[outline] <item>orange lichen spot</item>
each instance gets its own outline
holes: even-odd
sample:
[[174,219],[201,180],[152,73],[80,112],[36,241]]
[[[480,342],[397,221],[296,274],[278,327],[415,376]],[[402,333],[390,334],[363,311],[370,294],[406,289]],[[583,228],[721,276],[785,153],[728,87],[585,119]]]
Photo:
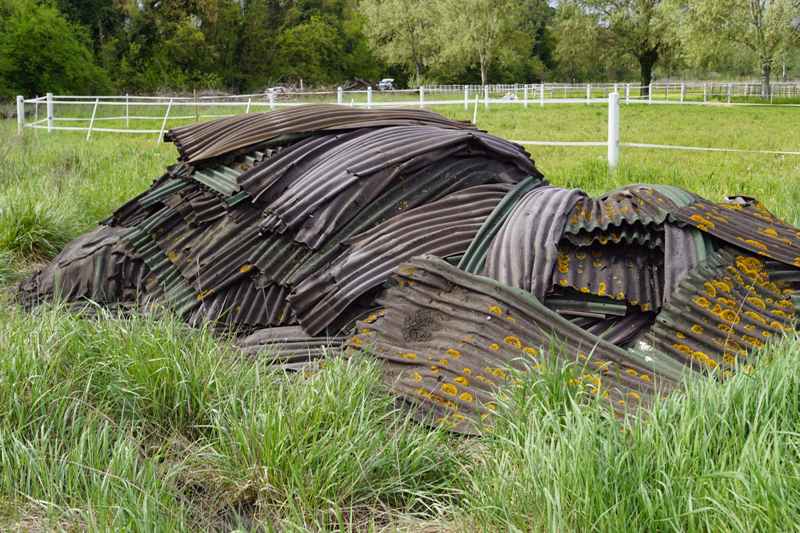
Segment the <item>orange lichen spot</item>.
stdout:
[[736,355],[728,351],[723,354],[723,362],[730,366],[735,366],[737,359]]
[[399,268],[398,272],[401,274],[409,276],[413,275],[416,271],[416,267],[410,266],[404,266],[400,268]]
[[472,369],[468,367],[464,367],[462,370],[462,374],[463,373],[466,375],[471,375],[472,373]]
[[715,224],[710,220],[706,218],[699,214],[694,214],[689,217],[692,221],[697,223],[697,227],[702,231],[707,231],[711,230],[715,228]]
[[251,264],[244,264],[239,268],[239,272],[241,273],[245,273],[249,272],[253,269],[253,265]]
[[634,377],[638,376],[638,372],[635,369],[629,368],[624,371],[629,375],[633,377]]
[[600,282],[598,286],[597,294],[600,296],[604,296],[606,295],[607,287],[605,282]]
[[791,300],[787,299],[783,299],[776,302],[776,306],[786,309],[791,309],[793,308],[793,304]]
[[180,254],[179,254],[173,250],[171,250],[167,253],[167,257],[171,263],[176,263],[180,257]]
[[364,343],[360,336],[353,336],[350,341],[350,343],[354,346],[359,347],[363,346]]
[[690,328],[692,332],[699,335],[703,334],[704,330],[704,328],[698,324],[694,324]]
[[719,366],[715,360],[711,358],[705,353],[701,351],[693,351],[691,355],[693,359],[701,363],[710,368],[714,369]]
[[623,300],[625,299],[625,295],[624,292],[621,291],[617,293],[615,297],[618,300]]
[[475,399],[474,398],[472,394],[468,392],[464,392],[459,395],[459,399],[465,402],[471,402]]
[[204,290],[199,292],[196,296],[196,300],[201,301],[202,301],[214,292],[213,291],[212,289],[207,289],[209,290]]
[[759,232],[762,234],[770,237],[777,238],[778,234],[777,230],[773,227],[768,227],[763,229]]
[[617,404],[621,406],[625,406],[626,404],[625,400],[623,399],[619,399],[618,401],[617,399]]
[[417,355],[416,353],[407,352],[405,353],[400,354],[400,358],[407,360],[416,360],[418,356]]
[[516,319],[512,316],[510,315],[508,315],[504,318],[508,321],[512,323],[516,323]]
[[749,344],[755,348],[760,348],[764,346],[764,344],[761,340],[754,337],[747,335],[743,335],[742,339],[745,343]]
[[420,383],[423,379],[422,375],[417,371],[416,371],[412,373],[412,378],[416,383]]
[[364,322],[369,323],[373,323],[379,318],[378,315],[373,313],[374,314],[370,314],[364,321]]
[[692,349],[687,345],[678,343],[674,343],[672,346],[674,349],[685,354],[689,355],[692,353]]
[[488,307],[489,312],[497,316],[501,316],[502,314],[502,310],[499,306],[495,305],[493,305]]
[[563,278],[559,280],[559,285],[563,287],[567,287],[569,285],[569,281],[567,279]]
[[768,338],[771,337],[771,333],[770,332],[765,330],[761,332],[762,337]]
[[504,342],[509,345],[512,346],[517,349],[522,349],[522,345],[521,341],[518,337],[514,336],[507,336],[504,338]]
[[716,292],[717,294],[716,288],[712,282],[707,280],[704,284],[704,288],[706,289],[706,294],[711,298],[717,297],[716,296]]
[[708,309],[710,306],[710,302],[707,298],[700,296],[696,296],[693,298],[693,302],[699,306],[703,308]]
[[641,394],[635,391],[629,391],[627,394],[628,397],[632,398],[637,401],[641,399]]
[[721,323],[717,326],[719,330],[720,330],[727,334],[731,334],[733,330],[731,326],[723,323]]
[[763,310],[767,309],[766,308],[766,304],[765,301],[761,298],[756,296],[747,296],[746,301],[755,307],[757,307]]
[[453,348],[449,348],[446,352],[448,356],[452,357],[453,359],[457,359],[461,357],[461,353],[460,351]]
[[781,331],[784,330],[784,325],[777,321],[775,321],[774,320],[770,322],[770,326],[775,329],[777,329]]
[[676,334],[676,338],[680,339],[682,340],[687,338],[686,335],[679,331],[677,331]]
[[491,343],[488,347],[489,349],[493,351],[497,351],[500,349],[500,345],[497,343]]
[[[800,267],[800,255],[799,257],[795,257],[793,260],[793,265],[798,267],[799,269]],[[800,236],[797,237],[800,238]]]
[[457,383],[463,386],[467,386],[469,385],[469,381],[466,377],[462,376],[458,376],[453,380]]
[[642,311],[649,311],[652,309],[652,305],[648,303],[646,303],[641,306]]
[[522,351],[531,357],[536,357],[540,354],[539,350],[533,347],[529,346],[525,346]]
[[763,263],[758,259],[754,257],[750,256],[738,256],[736,259],[736,266],[740,269],[744,271],[749,274],[755,274],[762,271],[764,267]]
[[719,315],[721,319],[727,322],[732,324],[736,324],[740,322],[739,314],[731,310],[727,309],[722,311]]
[[590,293],[590,289],[587,287],[582,287],[578,290],[582,293],[587,294],[585,293]]
[[767,251],[768,250],[768,246],[762,242],[757,240],[751,239],[739,239],[741,240],[746,244],[763,251]]
[[565,274],[569,272],[569,256],[563,253],[558,255],[557,260],[557,268],[560,273]]
[[587,258],[587,254],[583,251],[577,251],[575,255],[576,259],[580,260],[581,261],[585,260]]
[[454,384],[448,383],[443,383],[441,386],[441,390],[446,394],[451,395],[449,396],[454,396],[458,393],[458,389],[457,388]]
[[751,319],[762,324],[766,325],[768,324],[768,320],[760,314],[753,311],[746,311],[744,314]]
[[651,376],[647,374],[643,373],[639,376],[643,382],[650,383],[652,380]]
[[436,362],[441,366],[448,366],[449,364],[449,360],[446,358],[441,358]]
[[509,379],[507,374],[502,368],[484,367],[484,371],[494,376],[504,380]]
[[433,365],[429,367],[431,368],[430,369],[431,373],[436,374],[440,372],[439,366]]

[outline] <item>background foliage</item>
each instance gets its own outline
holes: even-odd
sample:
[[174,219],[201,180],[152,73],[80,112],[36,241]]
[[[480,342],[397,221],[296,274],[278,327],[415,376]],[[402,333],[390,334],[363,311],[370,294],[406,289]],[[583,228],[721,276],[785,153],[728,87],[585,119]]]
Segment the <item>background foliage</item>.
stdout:
[[0,0],[0,98],[45,93],[145,93],[217,90],[252,92],[275,86],[331,87],[355,80],[376,81],[382,77],[394,77],[401,87],[425,83],[484,83],[558,81],[625,81],[673,78],[788,78],[800,71],[800,3],[796,0],[728,0],[717,2],[690,0],[371,0]]

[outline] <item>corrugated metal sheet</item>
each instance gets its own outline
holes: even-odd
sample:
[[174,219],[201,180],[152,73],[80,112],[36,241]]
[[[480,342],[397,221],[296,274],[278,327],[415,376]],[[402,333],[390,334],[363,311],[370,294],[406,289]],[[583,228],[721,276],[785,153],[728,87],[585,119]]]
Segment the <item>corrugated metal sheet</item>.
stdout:
[[646,249],[643,250],[628,246],[607,246],[575,247],[570,244],[562,242],[559,246],[553,283],[561,287],[569,287],[581,293],[607,297],[639,307],[644,311],[658,310],[662,303],[663,274],[664,256]]
[[706,371],[720,370],[723,377],[744,366],[752,363],[750,353],[791,328],[795,315],[793,302],[771,278],[764,262],[753,255],[731,249],[725,249],[708,257],[707,261],[698,265],[681,281],[671,300],[658,316],[649,341],[656,350],[668,354],[687,366]]
[[270,363],[279,365],[285,368],[295,369],[302,368],[310,362],[324,357],[330,354],[344,343],[347,337],[337,336],[322,336],[316,337],[308,335],[300,326],[285,326],[260,329],[237,340],[236,345],[245,354],[269,359]]
[[665,301],[669,301],[672,294],[678,286],[681,280],[697,265],[705,260],[714,249],[710,238],[698,231],[687,227],[679,227],[673,224],[665,222],[664,227],[665,240],[664,252],[665,256],[664,265],[664,271],[663,292]]
[[166,133],[165,140],[174,142],[179,150],[181,160],[196,163],[238,150],[281,139],[296,140],[297,136],[314,132],[339,131],[366,128],[376,128],[403,125],[432,125],[439,128],[458,129],[475,129],[472,125],[447,119],[439,114],[424,110],[410,109],[383,109],[371,110],[330,105],[298,106],[274,112],[249,114],[172,129]]
[[381,302],[385,307],[385,315],[371,322],[359,322],[359,333],[347,341],[350,348],[376,354],[384,363],[385,380],[395,393],[415,404],[424,417],[444,423],[456,431],[470,433],[480,431],[480,421],[491,413],[498,387],[514,378],[512,371],[535,369],[553,359],[578,365],[575,379],[620,411],[646,406],[652,394],[662,394],[672,389],[684,370],[667,357],[662,363],[656,355],[647,359],[636,352],[626,351],[584,330],[550,310],[530,295],[485,277],[468,274],[442,260],[426,256],[401,266],[395,276],[396,286],[388,290]]
[[530,292],[541,300],[551,288],[553,271],[558,253],[557,246],[564,230],[568,215],[575,205],[586,194],[578,190],[568,190],[551,187],[540,187],[529,192],[521,198],[496,235],[487,253],[484,270],[484,274],[504,284]]
[[351,240],[348,250],[327,268],[307,278],[297,286],[290,299],[302,326],[311,334],[317,334],[330,324],[339,314],[359,296],[383,283],[395,267],[417,255],[428,254],[445,257],[463,254],[485,219],[513,186],[506,184],[493,184],[473,187],[447,196],[440,200],[402,213]]
[[755,208],[749,208],[735,203],[713,204],[704,200],[698,200],[690,205],[675,211],[673,215],[675,219],[679,220],[732,245],[795,267],[800,268],[800,231],[796,228],[783,223],[767,212],[763,212]]

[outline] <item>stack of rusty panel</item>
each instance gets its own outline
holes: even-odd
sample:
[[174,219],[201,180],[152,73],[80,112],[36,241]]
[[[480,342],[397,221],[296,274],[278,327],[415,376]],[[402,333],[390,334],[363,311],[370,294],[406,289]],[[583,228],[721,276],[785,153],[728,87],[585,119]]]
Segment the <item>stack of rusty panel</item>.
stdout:
[[779,220],[755,199],[739,196],[714,204],[678,187],[635,184],[592,198],[582,191],[549,186],[522,147],[424,110],[368,110],[334,106],[309,106],[271,113],[253,114],[171,130],[166,137],[177,145],[180,159],[152,187],[124,205],[96,229],[71,243],[56,259],[19,286],[20,300],[29,307],[53,298],[131,310],[164,304],[192,324],[208,323],[236,334],[241,351],[296,370],[331,354],[360,352],[382,360],[387,384],[421,419],[441,423],[454,431],[477,434],[489,422],[501,387],[515,383],[523,372],[541,372],[555,364],[569,369],[570,383],[588,399],[605,403],[621,416],[635,412],[699,376],[731,377],[738,371],[753,371],[754,352],[793,327],[800,304],[800,231]]
[[399,266],[378,302],[383,311],[373,319],[359,323],[357,332],[348,341],[349,351],[365,351],[384,360],[386,381],[393,391],[413,406],[420,418],[465,433],[479,433],[491,419],[499,389],[520,379],[520,372],[541,372],[555,363],[570,370],[570,382],[587,400],[605,403],[621,416],[632,415],[699,376],[710,375],[722,379],[753,370],[754,352],[793,327],[800,302],[800,231],[778,220],[758,202],[741,196],[715,205],[689,192],[662,185],[632,185],[593,199],[581,191],[542,186],[525,191],[524,182],[513,189],[484,222],[457,267],[432,256],[418,257]]
[[444,258],[459,258],[496,205],[521,180],[544,183],[528,153],[519,146],[479,131],[470,125],[423,110],[367,110],[336,106],[306,106],[273,113],[252,114],[171,130],[166,137],[177,145],[180,159],[151,188],[123,205],[94,231],[71,243],[55,260],[20,286],[21,301],[29,306],[56,296],[77,303],[88,300],[105,305],[166,304],[193,325],[205,321],[240,334],[247,352],[268,351],[280,362],[297,366],[306,350],[309,359],[325,354],[323,347],[340,344],[356,319],[368,315],[377,294],[396,265],[417,255],[431,253]]

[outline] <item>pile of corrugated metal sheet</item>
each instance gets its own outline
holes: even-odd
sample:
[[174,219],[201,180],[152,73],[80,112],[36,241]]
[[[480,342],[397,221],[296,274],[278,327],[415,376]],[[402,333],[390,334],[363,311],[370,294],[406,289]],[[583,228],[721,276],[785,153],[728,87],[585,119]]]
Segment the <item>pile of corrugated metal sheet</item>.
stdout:
[[236,333],[240,350],[294,370],[333,353],[363,352],[382,360],[387,384],[424,419],[440,421],[455,431],[477,433],[494,408],[501,386],[554,364],[569,366],[570,384],[620,414],[634,412],[696,377],[710,374],[722,379],[753,368],[753,352],[793,326],[800,301],[800,231],[782,222],[754,199],[736,196],[716,205],[686,191],[666,185],[632,185],[598,197],[547,185],[523,147],[423,110],[367,110],[333,106],[316,106],[232,118],[173,130],[166,137],[177,144],[181,158],[151,188],[121,207],[102,226],[71,243],[53,262],[20,285],[20,299],[28,307],[57,296],[74,303],[92,301],[118,309],[165,303],[192,324],[207,323]]
[[383,311],[376,319],[362,322],[347,344],[351,351],[366,351],[384,360],[387,383],[425,418],[465,433],[478,432],[493,409],[500,386],[520,378],[519,372],[540,371],[553,363],[569,369],[570,383],[591,400],[608,404],[617,414],[633,413],[693,379],[710,374],[724,380],[738,371],[752,371],[754,351],[794,326],[800,300],[800,231],[777,219],[760,204],[742,196],[717,205],[675,187],[635,185],[592,199],[581,191],[540,186],[528,191],[512,190],[486,220],[457,267],[432,256],[417,257],[400,266],[378,302]]

